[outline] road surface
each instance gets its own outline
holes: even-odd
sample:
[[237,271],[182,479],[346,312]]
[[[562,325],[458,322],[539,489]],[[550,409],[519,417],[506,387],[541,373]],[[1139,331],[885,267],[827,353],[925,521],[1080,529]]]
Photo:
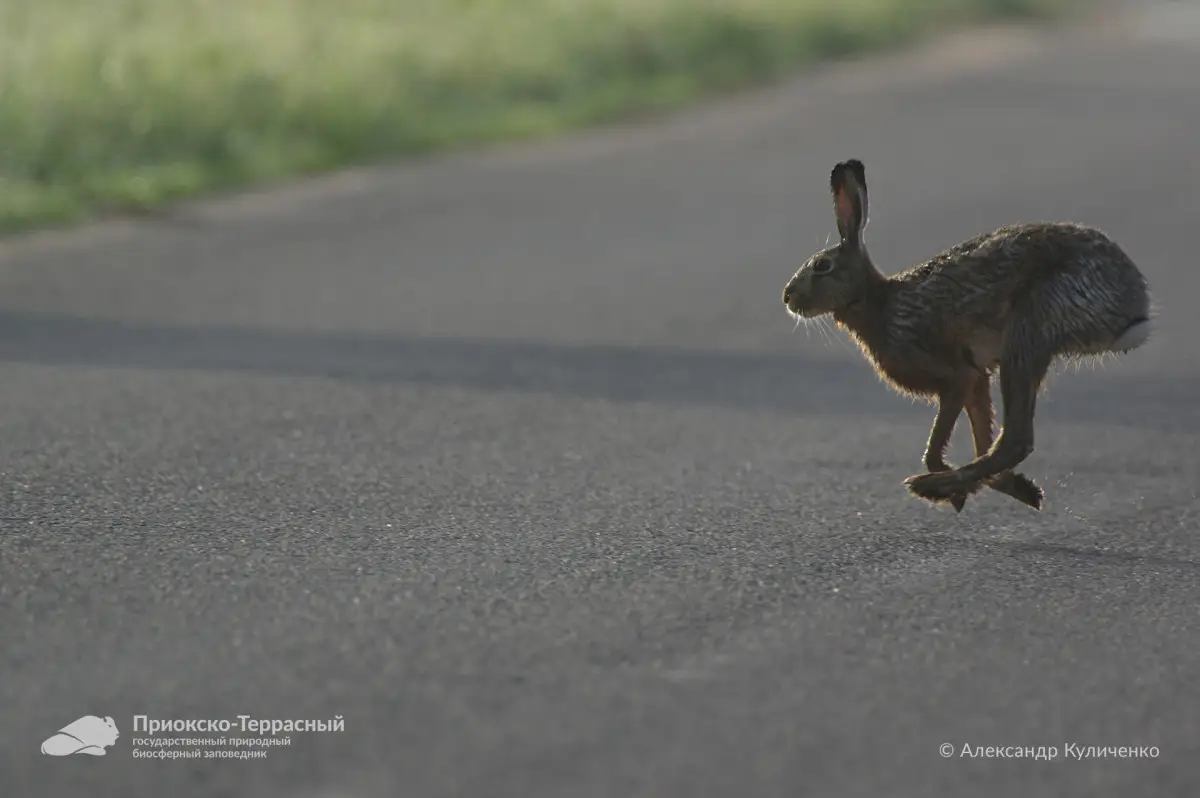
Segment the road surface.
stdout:
[[[676,116],[549,142],[373,170],[0,245],[0,795],[363,798],[403,796],[996,796],[1195,795],[1200,788],[1200,504],[1200,249],[1195,242],[1200,211],[1200,34],[1187,5],[1061,32],[992,31],[885,58],[842,65]],[[834,161],[863,158],[873,193],[868,242],[889,273],[992,226],[1037,218],[1071,218],[1107,229],[1145,270],[1158,305],[1160,337],[1130,358],[1056,372],[1040,407],[1036,451],[1024,470],[1048,490],[1040,515],[996,493],[974,497],[960,516],[909,497],[901,481],[919,470],[933,410],[888,393],[843,336],[792,325],[779,300],[784,281],[835,230],[825,183]],[[121,735],[103,757],[41,755],[41,742],[84,714],[112,718]],[[243,739],[238,715],[270,721],[344,721],[344,731],[295,730],[257,759],[204,758]],[[1153,749],[1155,757],[1077,759],[1091,747]],[[198,731],[146,733],[136,717],[203,724]],[[951,452],[958,463],[969,454],[965,423]],[[196,750],[202,758],[148,759],[145,755]],[[1045,745],[1054,761],[1026,759]]]

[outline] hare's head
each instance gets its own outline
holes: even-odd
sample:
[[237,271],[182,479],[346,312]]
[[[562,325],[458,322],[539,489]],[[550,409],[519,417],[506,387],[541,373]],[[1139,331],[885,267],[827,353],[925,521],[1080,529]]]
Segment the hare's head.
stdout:
[[783,300],[789,311],[796,316],[811,318],[835,312],[854,304],[863,298],[876,271],[865,248],[863,233],[868,217],[868,199],[864,166],[859,160],[849,160],[838,164],[831,170],[830,185],[840,241],[837,245],[813,254],[788,282],[783,292]]

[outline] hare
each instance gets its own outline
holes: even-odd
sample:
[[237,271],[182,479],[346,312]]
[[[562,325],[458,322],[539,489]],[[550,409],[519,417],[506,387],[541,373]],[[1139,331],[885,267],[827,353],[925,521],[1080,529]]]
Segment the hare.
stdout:
[[[912,493],[936,504],[949,503],[961,513],[968,496],[986,486],[1040,510],[1045,494],[1031,479],[1014,471],[1034,450],[1035,399],[1055,358],[1128,352],[1147,343],[1153,327],[1147,281],[1123,250],[1099,230],[1078,224],[1045,222],[1010,225],[970,239],[890,278],[875,268],[862,236],[868,219],[868,196],[864,165],[860,160],[846,160],[833,167],[830,184],[840,243],[812,255],[787,283],[782,298],[790,314],[807,320],[828,314],[853,337],[876,371],[894,390],[936,403],[937,410],[924,455],[925,473],[904,480]],[[945,453],[958,418],[964,408],[972,427],[975,459],[957,469],[945,461]],[[1004,414],[1001,432],[993,441],[992,374],[998,372]]]

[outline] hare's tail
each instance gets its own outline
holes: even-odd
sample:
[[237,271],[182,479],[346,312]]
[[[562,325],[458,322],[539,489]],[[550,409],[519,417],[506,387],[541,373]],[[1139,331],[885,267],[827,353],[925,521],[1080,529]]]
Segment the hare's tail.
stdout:
[[1043,291],[1028,297],[1025,309],[1037,319],[1046,343],[1056,355],[1078,356],[1124,353],[1145,346],[1156,330],[1153,302],[1144,278],[1132,263],[1124,258],[1108,269],[1080,268],[1081,264],[1072,263],[1070,269],[1057,274],[1048,280]]
[[1108,351],[1118,353],[1123,353],[1131,351],[1140,347],[1147,343],[1155,332],[1155,324],[1149,317],[1136,320],[1129,325],[1111,344]]

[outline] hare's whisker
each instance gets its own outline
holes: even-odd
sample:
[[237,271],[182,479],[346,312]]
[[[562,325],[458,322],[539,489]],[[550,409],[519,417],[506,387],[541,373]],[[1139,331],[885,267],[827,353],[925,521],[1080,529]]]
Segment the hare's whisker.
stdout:
[[820,317],[817,321],[818,326],[824,339],[829,346],[833,345],[826,319],[824,317]]

